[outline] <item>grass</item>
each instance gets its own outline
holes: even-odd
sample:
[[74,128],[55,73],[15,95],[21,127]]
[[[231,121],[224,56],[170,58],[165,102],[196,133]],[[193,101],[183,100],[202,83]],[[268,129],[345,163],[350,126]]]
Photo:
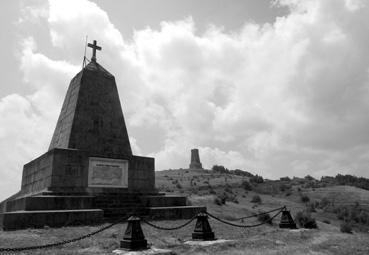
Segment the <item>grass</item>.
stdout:
[[[150,244],[160,248],[168,248],[179,254],[210,254],[214,255],[223,254],[255,254],[259,255],[294,254],[369,254],[369,234],[360,232],[349,234],[340,232],[340,223],[335,214],[318,209],[310,214],[317,220],[319,229],[309,229],[287,230],[278,228],[280,217],[275,217],[273,226],[268,224],[255,228],[237,228],[222,224],[212,219],[208,219],[217,239],[226,239],[234,241],[207,247],[202,247],[185,245],[185,241],[190,240],[196,222],[193,222],[181,230],[173,231],[165,231],[154,229],[144,224],[142,226],[146,238]],[[242,185],[242,181],[248,181],[247,177],[217,174],[201,170],[171,170],[156,172],[156,185],[161,192],[167,191],[171,194],[183,194],[188,196],[192,205],[206,205],[209,212],[216,216],[238,224],[251,224],[260,222],[256,218],[248,219],[243,222],[234,220],[261,211],[266,211],[286,205],[293,216],[299,211],[306,210],[306,204],[301,201],[301,193],[309,196],[311,201],[318,201],[325,197],[334,198],[336,203],[346,203],[356,201],[352,198],[358,198],[361,204],[369,204],[369,192],[356,188],[344,186],[330,187],[311,189],[294,185],[287,189],[281,189],[279,184],[268,183],[258,184],[251,190],[245,190]],[[33,229],[5,232],[0,231],[0,247],[8,246],[15,247],[50,243],[80,236],[96,230],[98,226],[73,227],[41,229]],[[122,223],[92,237],[78,242],[46,250],[39,250],[29,251],[19,254],[111,254],[112,250],[118,248],[127,225]],[[228,201],[220,206],[214,203],[214,199],[226,193],[237,198],[238,203]],[[155,223],[162,226],[176,226],[186,222],[184,219],[174,221],[159,221]],[[260,196],[262,204],[251,203],[251,198],[256,195]],[[301,192],[296,191],[300,187]],[[179,183],[181,188],[176,187]],[[290,193],[287,197],[286,191]],[[275,213],[270,213],[271,217]]]

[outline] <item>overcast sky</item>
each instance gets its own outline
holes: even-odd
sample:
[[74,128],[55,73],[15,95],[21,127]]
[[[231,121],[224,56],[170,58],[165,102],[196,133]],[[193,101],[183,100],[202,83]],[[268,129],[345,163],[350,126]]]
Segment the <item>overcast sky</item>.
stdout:
[[91,41],[95,38],[103,49],[97,56],[98,62],[115,75],[134,154],[156,157],[156,170],[189,167],[190,148],[199,148],[201,161],[207,169],[218,163],[232,169],[239,168],[271,178],[283,176],[303,176],[310,174],[317,177],[345,173],[369,177],[369,2],[364,0],[283,0],[271,2],[267,0],[128,0],[123,1],[103,0],[0,1],[1,78],[0,103],[0,152],[1,164],[0,199],[19,191],[23,165],[47,151],[69,82],[80,69],[83,57],[85,36]]

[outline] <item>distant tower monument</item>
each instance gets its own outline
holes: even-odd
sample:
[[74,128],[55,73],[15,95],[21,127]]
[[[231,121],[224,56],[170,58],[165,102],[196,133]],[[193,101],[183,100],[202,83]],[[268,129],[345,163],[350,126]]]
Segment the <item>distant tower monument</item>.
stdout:
[[191,161],[190,166],[189,164],[190,169],[203,169],[202,166],[201,161],[200,163],[199,150],[197,149],[192,149],[191,152]]

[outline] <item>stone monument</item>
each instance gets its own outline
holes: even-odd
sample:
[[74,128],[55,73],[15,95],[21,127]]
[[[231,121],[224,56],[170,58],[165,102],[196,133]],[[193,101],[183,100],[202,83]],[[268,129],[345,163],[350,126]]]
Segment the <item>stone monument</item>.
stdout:
[[93,55],[90,62],[71,80],[48,151],[39,157],[24,165],[22,179],[21,190],[17,193],[1,203],[0,226],[5,230],[19,229],[32,227],[55,226],[61,226],[77,224],[91,224],[131,214],[144,215],[158,219],[163,218],[189,218],[207,208],[192,206],[186,206],[186,196],[167,196],[162,193],[158,193],[155,186],[154,158],[133,155],[114,76],[101,66],[96,59],[96,50],[102,50],[95,42],[87,45],[93,49]]
[[202,166],[201,161],[200,163],[199,150],[197,149],[192,149],[191,152],[191,162],[189,166],[190,169],[203,169]]

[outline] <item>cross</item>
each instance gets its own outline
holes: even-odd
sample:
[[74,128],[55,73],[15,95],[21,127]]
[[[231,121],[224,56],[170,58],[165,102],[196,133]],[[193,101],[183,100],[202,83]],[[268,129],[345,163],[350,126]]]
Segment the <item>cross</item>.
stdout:
[[96,50],[100,50],[103,49],[99,46],[97,44],[96,40],[94,40],[93,43],[94,44],[88,43],[88,47],[92,48],[93,50],[93,54],[91,60],[92,61],[96,62]]

